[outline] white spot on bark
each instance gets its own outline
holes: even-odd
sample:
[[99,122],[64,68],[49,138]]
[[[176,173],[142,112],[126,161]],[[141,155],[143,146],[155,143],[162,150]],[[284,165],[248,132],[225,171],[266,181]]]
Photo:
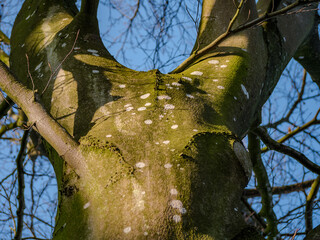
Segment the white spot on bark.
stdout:
[[146,107],[141,107],[136,110],[141,111],[147,110],[146,109]]
[[177,82],[173,82],[172,85],[175,86],[181,86],[181,84]]
[[228,66],[226,65],[221,65],[220,68],[226,68]]
[[189,74],[194,75],[200,76],[203,75],[203,72],[199,71],[195,71]]
[[163,144],[167,144],[166,145],[170,143],[170,141],[169,140],[165,140],[164,142],[163,140]]
[[152,120],[148,119],[149,120],[145,120],[144,123],[148,125],[152,124],[153,123]]
[[25,45],[25,43],[24,43],[21,45],[22,49]]
[[39,70],[43,63],[42,61],[41,63],[36,66],[35,71]]
[[27,16],[25,20],[27,20],[32,16],[30,15],[28,16]]
[[112,137],[112,135],[110,134],[105,136],[108,138]]
[[249,99],[249,94],[244,85],[242,84],[241,83],[241,87],[244,94],[246,95],[247,99]]
[[236,208],[234,208],[234,211],[238,211],[238,209]]
[[219,89],[226,89],[224,87],[219,85],[219,86],[216,87]]
[[199,131],[197,129],[193,129],[194,133],[195,132]]
[[92,70],[92,73],[99,73],[99,70]]
[[137,162],[139,163],[136,163],[136,167],[139,168],[144,168],[145,167],[145,163],[141,162]]
[[173,221],[176,223],[180,222],[181,221],[181,217],[178,215],[174,215],[173,217]]
[[177,189],[171,189],[170,192],[171,195],[177,195],[178,193]]
[[234,99],[237,100],[237,98],[238,97],[234,96]]
[[172,164],[168,163],[163,166],[167,169],[168,169],[172,167]]
[[146,103],[145,106],[151,106],[151,103]]
[[173,125],[172,124],[171,129],[177,129],[178,127],[178,125]]
[[98,53],[98,51],[93,49],[88,49],[87,51],[91,53]]
[[192,79],[188,77],[184,77],[184,75],[182,78],[189,81],[192,81]]
[[64,48],[64,47],[68,44],[64,43],[60,46]]
[[145,94],[139,97],[142,99],[145,99],[149,97],[150,95],[150,93],[146,93],[148,94]]
[[182,202],[179,200],[172,200],[170,203],[171,207],[177,209],[181,209],[183,206]]
[[218,60],[212,60],[208,61],[209,64],[213,64],[216,65],[220,63],[220,61]]
[[123,232],[126,234],[129,234],[127,233],[131,232],[132,228],[131,230],[131,227],[128,227],[124,228]]
[[172,99],[171,98],[170,96],[166,95],[161,95],[157,97],[159,100],[165,100],[163,99],[168,100]]
[[87,202],[83,207],[83,209],[88,209],[86,208],[90,207],[90,202]]
[[121,84],[120,83],[119,88],[125,88],[127,86],[125,84]]
[[171,104],[166,104],[165,106],[164,104],[164,109],[167,110],[171,110],[175,108],[175,106]]
[[185,95],[189,98],[194,98],[194,96],[190,94],[187,94]]

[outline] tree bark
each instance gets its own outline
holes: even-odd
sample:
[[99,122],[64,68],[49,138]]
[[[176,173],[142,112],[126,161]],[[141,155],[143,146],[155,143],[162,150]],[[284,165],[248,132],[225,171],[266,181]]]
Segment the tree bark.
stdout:
[[[90,2],[97,5],[98,1],[84,1],[79,13],[71,0],[26,0],[16,19],[12,33],[11,69],[30,94],[33,83],[36,93],[35,105],[41,103],[54,123],[37,129],[46,141],[49,158],[55,170],[59,191],[59,204],[54,235],[54,239],[255,239],[262,238],[251,228],[246,226],[239,210],[241,195],[251,175],[252,168],[250,159],[241,142],[255,118],[255,114],[270,94],[281,73],[311,28],[313,15],[307,12],[291,16],[289,20],[284,15],[279,22],[271,20],[265,28],[258,26],[240,32],[225,39],[214,49],[205,53],[184,70],[174,74],[163,74],[156,70],[145,72],[136,72],[118,63],[107,50],[100,39],[95,7],[89,8]],[[199,36],[194,48],[194,53],[206,46],[227,29],[230,19],[238,10],[233,1],[204,1]],[[254,0],[247,0],[235,20],[235,27],[258,16]],[[281,27],[288,22],[298,20],[305,21],[298,39]],[[73,156],[66,157],[59,150],[60,143],[70,140]],[[23,106],[23,101],[18,97],[12,99],[22,107],[32,122],[37,112],[28,112],[28,106]],[[45,134],[57,128],[58,138]],[[64,135],[59,131],[61,125],[68,134]],[[269,69],[273,63],[278,64],[275,69]],[[284,37],[295,43],[285,43]]]

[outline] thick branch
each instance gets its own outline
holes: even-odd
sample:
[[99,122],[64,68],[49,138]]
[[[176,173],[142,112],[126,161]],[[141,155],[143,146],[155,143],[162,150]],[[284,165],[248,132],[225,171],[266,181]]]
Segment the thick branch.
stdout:
[[39,102],[35,101],[35,97],[33,92],[25,87],[15,79],[13,75],[3,62],[0,62],[0,86],[4,92],[6,92],[9,97],[22,108],[32,125],[42,136],[58,153],[80,176],[83,175],[86,168],[86,164],[78,148],[78,143],[74,141],[72,137],[50,116]]
[[97,14],[98,4],[99,6],[99,0],[82,0],[81,2],[81,6],[80,13],[87,14],[88,16],[96,18]]
[[267,222],[267,227],[265,231],[268,234],[269,238],[273,238],[278,234],[277,223],[277,219],[275,214],[273,210],[273,201],[271,189],[269,181],[267,172],[261,158],[260,145],[260,141],[258,137],[253,133],[249,132],[248,137],[249,146],[248,147],[253,166],[253,170],[255,174],[258,183],[257,187],[261,195],[262,208],[260,212],[261,215],[266,218]]
[[[311,186],[315,179],[311,180],[303,182],[290,185],[283,186],[279,187],[273,187],[271,191],[272,191],[272,195],[281,194],[290,194],[288,193],[303,191]],[[248,198],[256,197],[260,197],[261,196],[259,191],[257,190],[259,189],[245,189],[243,195]]]
[[320,70],[319,66],[320,62],[320,44],[318,28],[320,18],[317,14],[314,21],[314,24],[313,29],[309,35],[303,43],[299,48],[295,55],[295,60],[297,60],[307,71],[311,76],[312,80],[320,87]]
[[309,160],[305,155],[290,147],[284,145],[274,140],[270,137],[265,129],[261,128],[257,128],[252,132],[255,134],[260,137],[261,140],[265,143],[268,148],[279,152],[287,155],[295,159],[305,167],[311,171],[319,175],[320,173],[320,167],[316,164]]
[[313,208],[313,204],[315,197],[316,197],[319,190],[320,184],[320,176],[318,176],[315,180],[312,185],[309,193],[307,197],[306,206],[305,218],[306,228],[306,233],[308,233],[312,230],[313,226],[312,216]]
[[24,190],[25,186],[24,177],[24,170],[23,163],[25,154],[26,144],[27,146],[28,131],[25,131],[22,138],[21,142],[21,146],[20,150],[16,159],[17,172],[18,180],[18,194],[17,198],[19,203],[17,211],[17,225],[15,234],[14,239],[16,240],[20,240],[22,236],[23,224],[23,220],[25,205]]
[[182,63],[174,70],[170,73],[178,73],[183,71],[198,59],[204,55],[208,53],[218,46],[221,42],[230,36],[242,31],[258,25],[268,20],[277,16],[282,15],[295,8],[299,6],[303,6],[314,2],[318,2],[318,0],[314,0],[306,1],[297,0],[297,1],[291,4],[286,7],[271,13],[266,13],[262,16],[258,18],[239,26],[236,28],[232,30],[226,31],[205,47],[198,51],[194,52]]

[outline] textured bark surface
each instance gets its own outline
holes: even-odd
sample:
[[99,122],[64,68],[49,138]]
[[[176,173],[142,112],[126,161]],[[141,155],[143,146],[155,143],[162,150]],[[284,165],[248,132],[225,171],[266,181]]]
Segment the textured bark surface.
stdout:
[[[250,228],[246,228],[239,209],[242,192],[250,177],[252,168],[249,157],[241,142],[255,118],[255,114],[270,94],[284,68],[313,26],[313,14],[308,13],[270,22],[264,26],[254,27],[231,36],[197,60],[183,72],[172,74],[163,74],[156,70],[145,72],[136,72],[117,63],[104,46],[100,38],[97,19],[88,13],[96,10],[83,7],[79,14],[72,1],[62,0],[26,0],[15,22],[11,38],[12,52],[10,59],[11,69],[21,82],[31,90],[33,82],[45,109],[77,141],[83,167],[80,174],[48,143],[47,150],[57,177],[59,192],[59,200],[54,239],[259,239],[258,235]],[[208,44],[224,31],[235,11],[234,1],[204,1],[200,32],[194,51]],[[235,25],[258,16],[254,1],[248,0]],[[298,37],[281,27],[288,21],[303,20],[305,24]],[[27,61],[24,54],[28,55],[32,80],[28,75]],[[62,138],[54,141],[66,141]]]

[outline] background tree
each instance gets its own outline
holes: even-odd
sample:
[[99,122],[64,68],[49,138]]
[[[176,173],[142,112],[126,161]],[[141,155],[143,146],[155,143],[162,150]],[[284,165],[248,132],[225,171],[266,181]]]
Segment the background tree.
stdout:
[[[260,111],[263,104],[269,97],[286,65],[293,56],[306,68],[315,82],[319,83],[317,64],[318,58],[318,25],[315,1],[280,2],[274,1],[251,1],[203,2],[201,20],[195,45],[190,57],[170,74],[163,74],[158,71],[136,72],[118,64],[104,47],[100,38],[96,16],[98,1],[82,1],[80,13],[72,1],[25,1],[16,19],[11,38],[10,70],[17,76],[17,80],[3,64],[0,86],[20,108],[8,111],[11,118],[5,118],[3,132],[19,127],[25,130],[16,162],[18,192],[17,213],[13,213],[11,199],[14,193],[2,186],[9,208],[8,219],[14,219],[13,232],[16,239],[21,238],[24,210],[24,175],[30,176],[30,188],[34,189],[32,182],[41,175],[34,166],[29,174],[23,167],[23,157],[27,143],[28,132],[33,128],[45,139],[41,142],[34,132],[29,134],[34,146],[43,145],[55,170],[59,193],[59,204],[54,235],[55,239],[89,238],[124,239],[144,238],[205,239],[259,239],[259,231],[245,225],[240,209],[252,212],[246,222],[253,222],[269,239],[278,236],[279,227],[296,213],[287,208],[283,218],[278,218],[273,209],[272,193],[276,194],[301,191],[313,184],[304,206],[305,224],[309,239],[316,239],[316,230],[312,232],[312,212],[318,181],[308,181],[293,185],[292,181],[303,181],[319,173],[318,167],[308,154],[302,154],[291,147],[307,147],[316,155],[316,149],[308,139],[318,142],[316,132],[306,132],[319,123],[317,119],[318,111],[309,122],[303,113],[297,121],[297,108],[308,100],[317,99],[318,94],[313,94],[305,72],[300,91],[295,77],[292,85],[297,91],[297,99],[280,120],[264,122],[265,127],[272,128],[285,137],[276,142],[260,126]],[[165,43],[172,24],[166,24],[174,12],[170,1],[158,4],[137,1],[131,18],[124,9],[125,2],[105,2],[118,9],[123,17],[128,17],[129,26],[119,38],[123,41],[119,51],[124,53],[133,23],[141,8],[151,5],[154,10],[144,16],[154,16],[158,25],[147,36],[155,36],[156,45],[145,53],[153,67],[165,67],[159,56],[160,49],[171,49]],[[287,186],[270,189],[278,182],[274,167],[270,170],[261,162],[260,143],[257,135],[268,147],[293,157],[308,170],[287,182]],[[259,193],[254,189],[246,190],[241,198],[243,189],[251,175],[251,160]],[[255,213],[246,199],[260,195],[262,204],[260,214]],[[34,238],[39,233],[32,223],[37,220],[32,209],[27,225]],[[28,151],[31,161],[35,162],[34,156],[45,154],[41,148],[32,148],[29,143]],[[250,159],[240,141],[249,130]],[[8,99],[2,103],[4,116],[12,102]],[[284,146],[282,142],[293,138],[299,145]],[[308,137],[302,140],[296,136],[304,131]],[[277,161],[272,154],[268,159],[272,166]],[[31,207],[37,206],[34,201],[35,197],[31,190]],[[16,180],[14,171],[1,184],[10,178]],[[290,171],[277,171],[281,174],[293,175]],[[287,165],[278,161],[281,170]],[[197,10],[193,19],[197,26]],[[288,123],[292,129],[284,130]],[[182,5],[179,1],[178,12]]]

